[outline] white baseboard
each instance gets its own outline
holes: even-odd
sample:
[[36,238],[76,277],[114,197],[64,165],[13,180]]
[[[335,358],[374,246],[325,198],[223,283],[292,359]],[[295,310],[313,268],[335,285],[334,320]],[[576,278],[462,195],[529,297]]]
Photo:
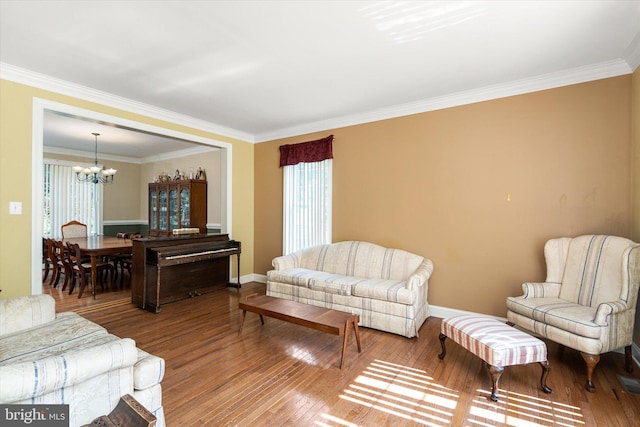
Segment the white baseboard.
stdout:
[[632,345],[632,358],[636,367],[636,368],[640,368],[640,347],[638,344],[634,343]]
[[265,283],[265,285],[267,281],[267,277],[266,275],[258,274],[252,274],[253,280],[254,281],[261,283]]
[[[247,283],[252,282],[266,283],[266,275],[252,274],[248,274],[246,275],[242,275],[240,278],[240,283],[243,284]],[[231,277],[231,281],[233,282],[237,280],[237,276],[233,276],[235,277]]]
[[455,309],[433,305],[429,305],[430,315],[434,317],[442,318],[446,318],[455,316],[466,315],[473,315],[489,317],[502,322],[506,322],[507,318],[488,315],[481,313],[474,312]]

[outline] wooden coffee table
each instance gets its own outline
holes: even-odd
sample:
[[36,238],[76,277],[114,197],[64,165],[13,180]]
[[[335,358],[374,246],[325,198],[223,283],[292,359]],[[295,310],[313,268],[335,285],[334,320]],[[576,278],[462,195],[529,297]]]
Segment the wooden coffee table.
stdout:
[[243,310],[241,318],[239,333],[241,333],[247,311],[259,314],[261,322],[264,326],[263,315],[340,336],[344,334],[343,346],[340,366],[342,370],[347,345],[349,325],[353,326],[357,343],[358,352],[361,352],[361,346],[358,327],[359,315],[278,298],[264,295],[251,294],[246,297],[245,301],[239,303],[239,308]]

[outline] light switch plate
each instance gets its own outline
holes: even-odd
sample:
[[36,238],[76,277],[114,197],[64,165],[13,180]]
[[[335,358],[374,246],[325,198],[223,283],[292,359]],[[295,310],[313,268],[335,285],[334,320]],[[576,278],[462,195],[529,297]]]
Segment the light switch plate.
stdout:
[[9,214],[12,215],[21,215],[22,213],[22,202],[9,202]]

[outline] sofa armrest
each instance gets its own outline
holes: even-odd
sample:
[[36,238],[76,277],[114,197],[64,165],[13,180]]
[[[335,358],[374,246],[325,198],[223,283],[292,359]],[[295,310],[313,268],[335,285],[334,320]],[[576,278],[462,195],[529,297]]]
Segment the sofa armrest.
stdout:
[[165,373],[165,359],[150,354],[138,348],[138,359],[134,366],[134,390],[143,390],[151,387],[161,382]]
[[55,318],[55,300],[49,295],[44,294],[4,299],[0,299],[0,336],[35,327],[45,323],[52,322]]
[[629,307],[625,301],[621,300],[616,301],[600,303],[597,308],[595,316],[593,322],[598,325],[608,325],[608,317],[615,314],[621,313],[629,309]]
[[282,270],[296,268],[298,267],[298,258],[293,255],[287,255],[274,258],[272,262],[272,266],[277,270]]
[[407,281],[407,289],[414,290],[418,287],[423,285],[428,282],[428,280],[433,271],[433,264],[431,260],[425,259],[418,267],[416,271],[411,275]]
[[540,282],[526,282],[522,283],[522,287],[523,293],[522,298],[526,299],[531,298],[558,298],[560,293],[560,283]]
[[132,369],[137,360],[137,351],[135,343],[132,339],[125,338],[93,347],[48,357],[38,360],[0,366],[0,403],[9,403],[37,397],[59,389],[81,383],[91,378],[113,371],[129,367]]

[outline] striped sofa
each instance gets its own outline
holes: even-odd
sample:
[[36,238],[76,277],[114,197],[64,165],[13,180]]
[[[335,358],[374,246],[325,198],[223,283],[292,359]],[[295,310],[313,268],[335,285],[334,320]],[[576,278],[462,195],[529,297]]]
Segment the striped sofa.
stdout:
[[507,320],[520,327],[580,352],[587,365],[587,380],[586,387],[590,392],[595,390],[592,380],[593,371],[599,360],[600,354],[625,347],[627,371],[632,369],[631,349],[640,277],[640,245],[623,237],[600,235],[585,235],[580,237],[551,239],[545,244],[544,252],[547,268],[547,276],[544,283],[522,283],[523,296],[507,297]]
[[358,325],[410,337],[418,336],[418,330],[429,316],[428,295],[428,280],[433,270],[432,260],[398,249],[389,249],[369,242],[345,241],[337,243],[316,246],[273,259],[274,270],[267,272],[267,295],[357,314],[361,317]]
[[137,348],[133,340],[112,335],[100,326],[72,312],[55,313],[55,301],[49,294],[0,300],[0,404],[69,404],[69,426],[86,425],[99,416],[108,414],[115,408],[121,396],[130,394],[157,417],[157,426],[165,426],[162,402],[161,382],[165,368],[164,359],[149,354]]

